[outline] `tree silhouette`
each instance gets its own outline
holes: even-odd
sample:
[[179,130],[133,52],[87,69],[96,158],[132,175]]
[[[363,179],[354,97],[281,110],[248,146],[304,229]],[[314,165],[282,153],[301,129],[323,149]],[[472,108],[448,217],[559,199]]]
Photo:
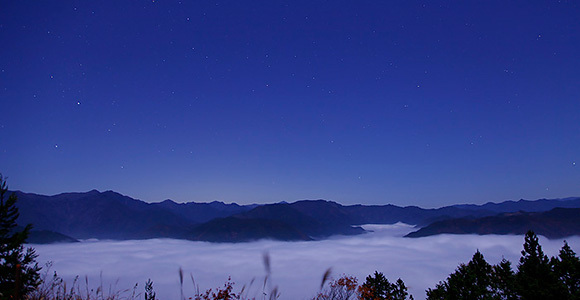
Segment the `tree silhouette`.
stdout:
[[33,290],[40,284],[39,274],[40,268],[35,261],[37,256],[34,249],[23,247],[32,225],[25,226],[22,230],[18,230],[16,221],[19,215],[16,205],[17,197],[13,192],[7,199],[5,197],[8,190],[5,180],[0,173],[0,299],[20,299]]
[[[494,288],[494,281],[493,279],[494,269],[498,269],[503,270],[501,266],[495,268],[485,261],[484,257],[478,250],[473,256],[471,261],[467,264],[460,264],[456,271],[449,276],[446,281],[437,284],[436,289],[427,289],[427,299],[433,300],[438,299],[502,299],[497,296],[497,292]],[[503,268],[507,267],[504,264]]]
[[[408,295],[407,288],[404,283],[400,278],[394,283],[390,283],[386,277],[381,273],[376,270],[372,277],[371,275],[367,276],[365,283],[359,287],[359,299],[368,300],[381,300],[385,299],[394,300],[406,300]],[[411,295],[409,299],[414,299]]]
[[517,300],[553,299],[574,300],[580,300],[580,260],[566,242],[560,251],[559,256],[550,259],[543,252],[537,237],[532,231],[527,231],[521,255],[516,273],[512,270],[510,261],[504,259],[497,265],[491,266],[485,261],[482,254],[477,251],[468,265],[460,264],[456,271],[449,276],[446,281],[439,282],[434,289],[427,289],[427,299],[431,300],[464,299]]
[[503,300],[514,300],[518,299],[515,283],[515,274],[511,267],[511,262],[504,258],[499,264],[492,267],[492,283],[491,283],[494,299]]
[[518,272],[516,276],[516,283],[518,292],[523,300],[530,300],[565,299],[565,294],[563,285],[558,279],[547,256],[544,253],[536,235],[533,231],[528,231],[525,236],[524,249],[521,253],[522,255],[518,267]]
[[556,277],[563,286],[567,295],[567,299],[580,299],[580,259],[577,257],[575,252],[571,249],[566,241],[565,241],[563,246],[559,253],[558,258],[553,257],[551,261]]

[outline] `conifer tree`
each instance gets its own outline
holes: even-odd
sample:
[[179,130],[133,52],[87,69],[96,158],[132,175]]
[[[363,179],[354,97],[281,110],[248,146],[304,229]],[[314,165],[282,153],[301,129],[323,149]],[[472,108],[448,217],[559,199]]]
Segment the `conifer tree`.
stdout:
[[471,261],[467,264],[460,264],[456,271],[449,276],[447,280],[436,285],[435,289],[427,289],[427,299],[432,300],[438,299],[443,300],[468,299],[513,300],[520,299],[517,293],[515,281],[516,276],[508,260],[504,259],[497,265],[493,266],[486,262],[482,254],[478,250],[473,256]]
[[566,241],[565,241],[563,246],[559,253],[559,258],[553,257],[551,261],[556,277],[564,287],[565,291],[567,295],[567,299],[571,299],[575,300],[580,299],[580,259],[577,257],[575,252],[571,249]]
[[580,260],[566,242],[560,251],[559,256],[549,259],[542,250],[537,236],[530,230],[525,236],[524,247],[516,272],[511,267],[511,263],[504,258],[498,265],[490,266],[484,259],[482,254],[477,251],[468,265],[460,264],[456,271],[449,276],[446,281],[439,282],[434,289],[427,289],[427,300],[479,299],[502,300],[549,300],[553,299],[564,300],[580,300]]
[[27,225],[21,230],[17,230],[17,225],[16,221],[19,215],[16,205],[17,198],[14,192],[6,199],[7,188],[5,180],[0,173],[0,299],[21,299],[40,284],[39,274],[40,268],[35,261],[37,256],[33,248],[24,248],[25,242],[31,229],[31,225]]
[[492,279],[492,287],[494,299],[501,300],[514,300],[518,299],[515,283],[515,274],[511,267],[511,262],[504,258],[498,265],[493,266],[491,281]]
[[522,300],[536,300],[565,299],[565,295],[563,285],[557,278],[553,270],[549,259],[544,253],[536,235],[533,231],[528,231],[525,236],[524,249],[521,253],[522,255],[518,267],[518,272],[516,276],[516,280],[517,290]]

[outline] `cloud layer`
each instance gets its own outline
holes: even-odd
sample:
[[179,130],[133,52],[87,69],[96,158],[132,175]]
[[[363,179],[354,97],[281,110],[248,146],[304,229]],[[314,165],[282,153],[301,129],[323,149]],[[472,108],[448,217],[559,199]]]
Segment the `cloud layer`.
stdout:
[[[290,242],[264,241],[236,244],[218,244],[166,239],[157,239],[138,241],[89,241],[73,244],[49,245],[33,245],[39,255],[38,262],[43,263],[49,261],[53,263],[52,269],[69,282],[77,276],[88,277],[91,286],[102,284],[107,289],[119,290],[132,288],[138,282],[138,292],[143,292],[144,283],[149,279],[153,279],[155,290],[160,299],[179,299],[180,289],[178,270],[182,268],[185,274],[183,291],[186,298],[194,294],[194,288],[190,275],[201,291],[222,286],[229,276],[236,282],[235,289],[239,291],[244,285],[251,286],[248,291],[249,296],[260,298],[263,292],[278,286],[282,299],[308,299],[315,296],[320,286],[323,273],[330,267],[335,277],[345,274],[356,276],[361,282],[376,270],[385,274],[389,280],[403,279],[416,299],[424,299],[426,290],[447,277],[460,263],[469,261],[478,248],[490,264],[498,263],[504,257],[516,266],[523,243],[523,236],[509,236],[443,235],[413,239],[401,237],[414,229],[408,224],[390,225],[366,225],[375,232],[352,237],[337,237],[327,240],[311,242]],[[563,240],[549,240],[539,237],[546,255],[556,255],[563,244]],[[264,289],[263,285],[266,274],[263,262],[263,254],[268,252],[271,262],[271,275]],[[580,236],[566,239],[574,251],[580,251]]]

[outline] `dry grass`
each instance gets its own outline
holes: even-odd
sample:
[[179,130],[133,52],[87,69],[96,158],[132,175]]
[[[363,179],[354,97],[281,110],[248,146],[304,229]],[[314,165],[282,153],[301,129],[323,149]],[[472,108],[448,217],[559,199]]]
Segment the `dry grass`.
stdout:
[[[134,300],[138,299],[153,300],[161,300],[156,297],[152,280],[148,280],[145,284],[143,293],[138,292],[138,284],[135,284],[132,289],[121,290],[117,288],[116,283],[107,287],[103,285],[102,279],[97,288],[90,288],[88,277],[81,281],[78,276],[74,279],[72,283],[68,283],[55,272],[52,271],[52,263],[47,263],[41,276],[42,282],[35,291],[26,296],[25,300]],[[195,292],[192,296],[184,295],[183,289],[184,283],[184,274],[181,268],[178,270],[178,274],[180,283],[181,300],[274,300],[279,299],[280,295],[277,286],[271,287],[270,279],[271,275],[270,258],[266,252],[263,256],[263,261],[266,272],[261,290],[261,297],[253,297],[248,295],[248,291],[252,288],[255,278],[251,281],[249,285],[244,285],[239,292],[234,291],[235,284],[229,277],[222,287],[206,290],[202,293],[200,288],[196,283],[192,273],[190,276]]]
[[141,294],[137,293],[137,284],[131,289],[121,290],[117,289],[116,284],[105,287],[101,281],[99,285],[96,289],[90,288],[88,277],[84,277],[84,283],[81,283],[78,276],[69,284],[60,277],[56,272],[52,272],[52,266],[49,262],[44,269],[45,270],[41,277],[42,281],[39,287],[25,298],[28,300],[132,300],[141,298]]

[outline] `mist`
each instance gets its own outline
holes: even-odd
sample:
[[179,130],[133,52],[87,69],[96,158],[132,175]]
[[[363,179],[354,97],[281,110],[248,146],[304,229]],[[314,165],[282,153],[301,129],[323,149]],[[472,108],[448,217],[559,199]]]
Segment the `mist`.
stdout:
[[[193,296],[196,286],[202,292],[207,289],[221,287],[229,276],[235,284],[234,290],[239,292],[245,284],[246,295],[260,299],[273,288],[277,287],[282,299],[311,299],[319,291],[323,274],[330,267],[335,279],[343,274],[356,276],[361,284],[375,270],[383,273],[391,282],[401,278],[415,299],[424,299],[426,288],[432,288],[455,270],[459,263],[467,263],[478,248],[490,264],[496,264],[504,257],[512,262],[513,268],[517,266],[524,239],[521,235],[442,235],[420,238],[402,238],[403,234],[413,231],[413,226],[399,223],[394,225],[365,225],[364,228],[373,232],[356,236],[339,236],[320,241],[296,242],[262,241],[232,244],[226,243],[221,244],[168,239],[117,241],[87,241],[71,244],[33,245],[39,255],[37,261],[42,265],[47,262],[52,262],[51,273],[55,271],[69,283],[78,275],[84,287],[85,276],[93,288],[100,285],[114,291],[131,289],[137,284],[137,292],[143,293],[146,280],[152,279],[158,299],[179,299],[181,292],[178,270],[182,269],[184,273],[183,293],[186,298]],[[545,253],[550,256],[556,255],[563,244],[563,240],[549,240],[540,236],[540,242]],[[264,288],[266,272],[264,265],[265,252],[270,258],[271,273]],[[579,252],[580,236],[566,239],[574,251]]]

